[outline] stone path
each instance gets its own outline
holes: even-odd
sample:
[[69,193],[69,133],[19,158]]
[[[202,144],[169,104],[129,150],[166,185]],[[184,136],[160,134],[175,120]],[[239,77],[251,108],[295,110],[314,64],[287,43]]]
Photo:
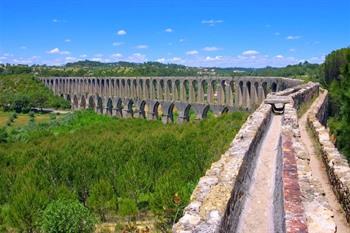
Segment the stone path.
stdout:
[[302,140],[310,156],[310,164],[312,175],[314,178],[318,179],[321,184],[324,191],[329,204],[333,210],[334,214],[334,221],[337,227],[337,233],[350,233],[350,227],[346,220],[345,215],[333,191],[332,192],[332,187],[329,182],[328,178],[323,162],[321,158],[317,153],[313,143],[313,140],[309,134],[307,130],[307,115],[310,110],[308,110],[299,120],[299,126]]
[[251,185],[249,190],[249,194],[242,211],[238,225],[237,232],[244,233],[250,233],[254,232],[265,233],[274,232],[273,215],[274,210],[273,205],[274,187],[276,164],[276,160],[278,153],[278,146],[281,130],[281,122],[282,116],[272,115],[271,122],[269,128],[265,134],[259,149],[256,167],[253,176]]

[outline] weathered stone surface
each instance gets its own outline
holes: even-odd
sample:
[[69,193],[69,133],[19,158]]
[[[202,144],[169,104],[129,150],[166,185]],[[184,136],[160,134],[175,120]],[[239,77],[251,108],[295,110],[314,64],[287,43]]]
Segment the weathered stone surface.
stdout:
[[[250,175],[254,169],[255,152],[271,114],[271,105],[263,103],[255,112],[250,115],[238,133],[227,151],[222,155],[220,160],[212,164],[211,168],[206,172],[206,176],[202,177],[192,195],[191,202],[185,210],[184,215],[173,227],[173,232],[211,232],[231,232],[237,222],[242,207],[250,184]],[[280,203],[276,203],[277,206],[282,203],[281,208],[282,222],[281,232],[335,232],[335,227],[332,217],[332,212],[324,196],[319,182],[312,177],[309,164],[310,159],[301,141],[298,123],[297,110],[302,103],[312,100],[319,93],[319,85],[314,83],[308,83],[276,93],[274,97],[281,96],[289,102],[285,101],[285,108],[282,126],[282,171],[281,198],[276,196]],[[350,175],[343,175],[350,170],[342,169],[345,161],[338,158],[339,152],[326,160],[333,167],[337,167],[333,174],[343,173],[338,189],[343,189],[345,184],[350,184]],[[322,142],[327,146],[327,150],[333,152],[334,148],[328,143],[327,136],[322,136]],[[349,195],[348,190],[343,192]],[[317,114],[323,117],[325,114]],[[277,191],[275,195],[281,195]],[[322,134],[326,133],[319,130]]]
[[327,116],[328,94],[327,90],[323,90],[324,94],[318,99],[316,104],[312,106],[312,110],[308,116],[308,124],[311,130],[314,135],[320,146],[322,158],[326,167],[327,172],[329,180],[337,197],[345,212],[348,222],[350,222],[350,169],[349,165],[347,161],[344,157],[337,149],[331,141],[328,129],[325,128],[323,124],[325,123]]
[[[228,204],[231,197],[233,188],[236,182],[239,173],[244,174],[245,167],[242,168],[242,163],[249,158],[248,155],[250,151],[254,150],[270,117],[271,109],[269,105],[262,104],[246,121],[239,131],[231,144],[229,149],[222,155],[220,160],[212,164],[211,168],[207,171],[205,176],[201,178],[191,197],[191,203],[185,208],[183,217],[173,227],[173,231],[178,233],[183,231],[198,232],[214,232],[218,231]],[[197,226],[191,225],[196,222]]]

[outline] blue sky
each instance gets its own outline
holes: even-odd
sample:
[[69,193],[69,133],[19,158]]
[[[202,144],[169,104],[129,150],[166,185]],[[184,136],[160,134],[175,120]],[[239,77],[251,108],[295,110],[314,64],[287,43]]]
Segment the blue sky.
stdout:
[[125,61],[139,62],[152,61],[183,64],[192,66],[249,67],[282,66],[306,60],[319,63],[323,61],[325,55],[335,49],[350,46],[350,0],[344,0],[296,0],[246,1],[236,0],[142,0],[101,0],[97,1],[85,0],[0,0],[0,63],[42,64],[57,65],[79,60],[87,59],[104,62]]

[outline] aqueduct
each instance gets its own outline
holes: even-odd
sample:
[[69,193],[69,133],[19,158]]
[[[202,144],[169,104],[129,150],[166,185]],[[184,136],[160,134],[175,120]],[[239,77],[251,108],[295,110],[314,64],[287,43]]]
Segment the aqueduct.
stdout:
[[46,77],[40,79],[57,95],[63,96],[66,100],[70,101],[73,109],[84,109],[89,108],[94,110],[99,113],[128,118],[129,117],[137,117],[151,119],[156,119],[161,116],[163,123],[174,122],[174,108],[179,113],[178,122],[189,121],[190,110],[194,111],[197,119],[202,119],[206,117],[209,110],[218,115],[222,113],[239,109],[244,110],[252,110],[259,106],[269,92],[277,92],[296,85],[301,81],[291,79],[276,77],[160,77]]
[[[196,113],[198,119],[205,118],[209,109],[218,115],[226,111],[245,110],[254,111],[249,117],[236,135],[228,149],[206,172],[200,179],[191,196],[189,204],[185,207],[182,217],[173,226],[172,233],[229,233],[273,232],[290,233],[326,233],[349,232],[350,227],[346,222],[350,222],[350,166],[342,154],[335,148],[325,124],[327,118],[328,94],[318,83],[302,83],[301,81],[283,78],[255,77],[160,77],[137,78],[125,77],[96,78],[90,77],[49,77],[40,79],[57,95],[62,96],[71,102],[73,109],[92,109],[99,113],[125,117],[139,117],[153,119],[161,117],[164,123],[173,121],[174,109],[179,113],[178,122],[188,121],[190,108]],[[310,109],[304,114],[305,107]],[[283,104],[283,108],[275,107]],[[314,139],[315,146],[311,146]]]

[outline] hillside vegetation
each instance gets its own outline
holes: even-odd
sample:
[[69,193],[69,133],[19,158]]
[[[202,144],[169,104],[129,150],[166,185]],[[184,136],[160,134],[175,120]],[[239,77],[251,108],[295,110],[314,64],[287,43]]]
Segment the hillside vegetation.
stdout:
[[11,74],[28,73],[40,76],[122,76],[194,76],[209,75],[232,76],[279,76],[301,78],[315,79],[319,76],[320,66],[317,64],[311,64],[306,62],[279,68],[274,67],[256,68],[244,68],[238,67],[230,68],[208,67],[206,68],[190,67],[174,64],[164,64],[156,62],[136,63],[124,62],[104,63],[86,60],[67,64],[63,66],[39,66],[41,65],[26,66],[0,65],[0,74]]
[[31,125],[11,132],[7,135],[6,143],[0,143],[0,224],[3,230],[16,229],[22,232],[37,232],[44,220],[44,227],[48,227],[47,213],[52,213],[47,208],[56,208],[60,211],[64,211],[60,200],[77,200],[89,209],[98,221],[113,220],[122,223],[139,220],[144,216],[153,216],[158,228],[165,231],[180,217],[182,210],[188,203],[191,194],[199,179],[211,165],[227,148],[247,116],[247,113],[236,112],[218,118],[214,117],[197,123],[163,125],[160,121],[149,121],[138,119],[117,119],[88,112],[77,112],[58,120],[52,120],[35,126]]
[[328,55],[325,62],[323,66],[324,71],[324,75],[321,80],[329,89],[330,97],[330,113],[331,117],[328,122],[332,132],[336,137],[336,145],[347,157],[350,161],[350,94],[350,48],[345,48],[343,49],[337,50]]
[[5,111],[12,110],[19,112],[29,112],[32,107],[36,107],[40,108],[45,107],[62,108],[66,108],[70,107],[70,103],[59,97],[54,96],[53,92],[44,86],[44,84],[34,78],[34,76],[29,74],[17,74],[15,75],[0,75],[0,105]]

